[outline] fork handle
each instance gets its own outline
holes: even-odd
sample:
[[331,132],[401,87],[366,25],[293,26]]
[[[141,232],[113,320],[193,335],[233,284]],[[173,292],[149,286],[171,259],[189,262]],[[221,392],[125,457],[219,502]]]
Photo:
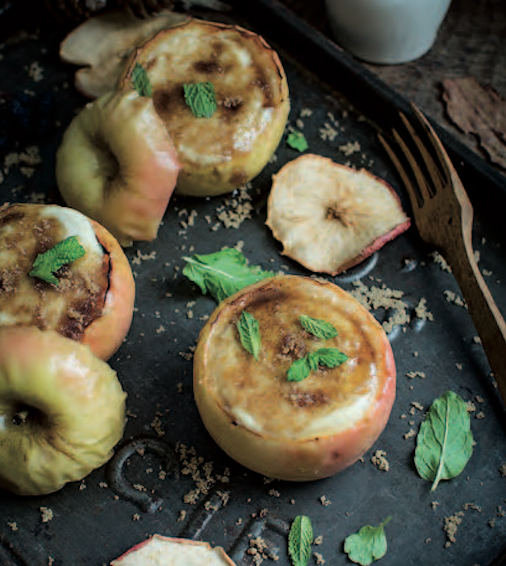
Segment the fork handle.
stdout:
[[458,283],[479,336],[499,389],[503,401],[506,407],[506,324],[477,265],[469,238],[465,238],[461,245],[465,248],[458,251],[452,249],[453,253],[444,254]]

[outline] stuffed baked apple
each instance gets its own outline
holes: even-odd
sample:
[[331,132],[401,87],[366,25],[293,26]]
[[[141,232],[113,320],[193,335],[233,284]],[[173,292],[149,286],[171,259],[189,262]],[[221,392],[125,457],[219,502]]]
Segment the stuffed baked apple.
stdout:
[[117,240],[102,226],[76,210],[55,205],[13,204],[0,208],[0,326],[20,325],[25,326],[33,325],[43,330],[54,330],[63,336],[89,345],[94,354],[103,359],[108,359],[119,348],[131,325],[135,295],[135,285],[129,262]]
[[176,193],[197,196],[209,196],[227,193],[245,184],[263,169],[276,149],[283,134],[290,107],[288,87],[284,70],[277,54],[260,36],[240,27],[193,19],[161,31],[138,48],[129,63],[121,83],[124,88],[133,88],[132,78],[139,67],[145,70],[151,83],[154,106],[175,144],[182,168],[177,180]]
[[112,457],[112,449],[122,437],[125,424],[125,394],[115,373],[106,362],[94,356],[89,347],[49,330],[42,331],[34,326],[2,326],[0,333],[0,487],[21,495],[41,495],[57,491],[68,482],[79,481]]
[[200,333],[194,360],[194,391],[196,403],[204,424],[211,435],[222,449],[245,467],[271,478],[296,481],[317,480],[334,474],[351,465],[371,447],[386,426],[395,396],[396,372],[392,350],[384,330],[371,314],[350,295],[333,283],[305,277],[286,275],[267,279],[246,287],[220,303]]

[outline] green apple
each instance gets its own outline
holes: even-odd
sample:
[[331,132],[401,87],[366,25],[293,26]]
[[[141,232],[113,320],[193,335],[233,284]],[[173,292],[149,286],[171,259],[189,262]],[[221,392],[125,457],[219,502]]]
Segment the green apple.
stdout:
[[52,330],[43,331],[33,326],[8,326],[0,328],[0,487],[21,495],[41,495],[57,491],[67,483],[80,480],[109,460],[115,446],[122,437],[125,424],[125,394],[114,370],[104,361],[95,356],[88,346],[64,337]]
[[101,224],[114,235],[122,246],[129,246],[136,240],[150,241],[156,238],[160,224],[175,186],[179,171],[181,167],[174,144],[154,108],[152,99],[131,91],[112,91],[87,104],[71,122],[64,134],[56,156],[56,177],[59,190],[67,205],[80,211]]

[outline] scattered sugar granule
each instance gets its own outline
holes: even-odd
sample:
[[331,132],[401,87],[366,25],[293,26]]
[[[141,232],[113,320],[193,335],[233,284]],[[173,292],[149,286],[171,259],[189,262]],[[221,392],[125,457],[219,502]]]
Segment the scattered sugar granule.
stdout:
[[359,152],[361,151],[361,147],[359,142],[357,141],[353,141],[355,142],[349,142],[343,145],[339,146],[339,151],[341,151],[344,155],[348,157],[354,153]]
[[427,302],[426,298],[421,298],[418,304],[415,308],[415,313],[417,317],[421,320],[425,320],[432,321],[434,320],[433,314],[429,311],[428,312],[426,304]]
[[50,508],[42,506],[41,508],[40,506],[41,518],[42,522],[45,523],[51,521],[53,518],[53,512]]
[[426,376],[425,372],[421,371],[410,371],[406,373],[406,376],[410,378],[410,379],[419,378],[425,378]]
[[319,498],[321,504],[326,507],[331,505],[333,503],[327,498],[328,497],[324,495]]
[[389,463],[385,457],[386,456],[386,452],[382,450],[376,450],[374,454],[371,459],[371,462],[380,470],[385,471],[389,471]]
[[467,309],[467,306],[464,300],[458,295],[452,291],[448,290],[445,290],[444,293],[447,302],[452,303],[456,305]]
[[451,273],[451,269],[449,265],[445,259],[439,252],[435,251],[431,253],[431,255],[435,263],[444,271]]
[[39,82],[43,80],[44,79],[43,70],[42,66],[39,63],[35,61],[36,62],[32,62],[28,68],[28,73],[30,78],[35,82]]
[[444,518],[444,526],[443,528],[446,534],[448,540],[445,544],[445,547],[449,547],[451,544],[456,542],[456,534],[459,526],[462,522],[464,514],[464,511],[459,511],[452,515]]
[[323,127],[319,129],[320,138],[325,141],[329,141],[332,142],[337,136],[338,132],[330,123],[326,122]]

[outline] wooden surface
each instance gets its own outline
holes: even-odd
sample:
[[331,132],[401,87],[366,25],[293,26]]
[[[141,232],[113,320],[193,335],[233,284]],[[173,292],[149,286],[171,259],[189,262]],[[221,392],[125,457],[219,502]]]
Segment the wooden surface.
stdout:
[[[400,65],[374,65],[360,62],[367,68],[375,73],[385,82],[401,94],[414,102],[427,114],[449,130],[462,142],[486,158],[472,134],[463,134],[448,118],[442,96],[442,80],[474,76],[484,87],[492,87],[501,96],[506,99],[506,3],[502,0],[453,0],[447,15],[441,27],[436,41],[431,50],[418,60]],[[279,0],[295,13],[333,40],[327,19],[324,0]]]

